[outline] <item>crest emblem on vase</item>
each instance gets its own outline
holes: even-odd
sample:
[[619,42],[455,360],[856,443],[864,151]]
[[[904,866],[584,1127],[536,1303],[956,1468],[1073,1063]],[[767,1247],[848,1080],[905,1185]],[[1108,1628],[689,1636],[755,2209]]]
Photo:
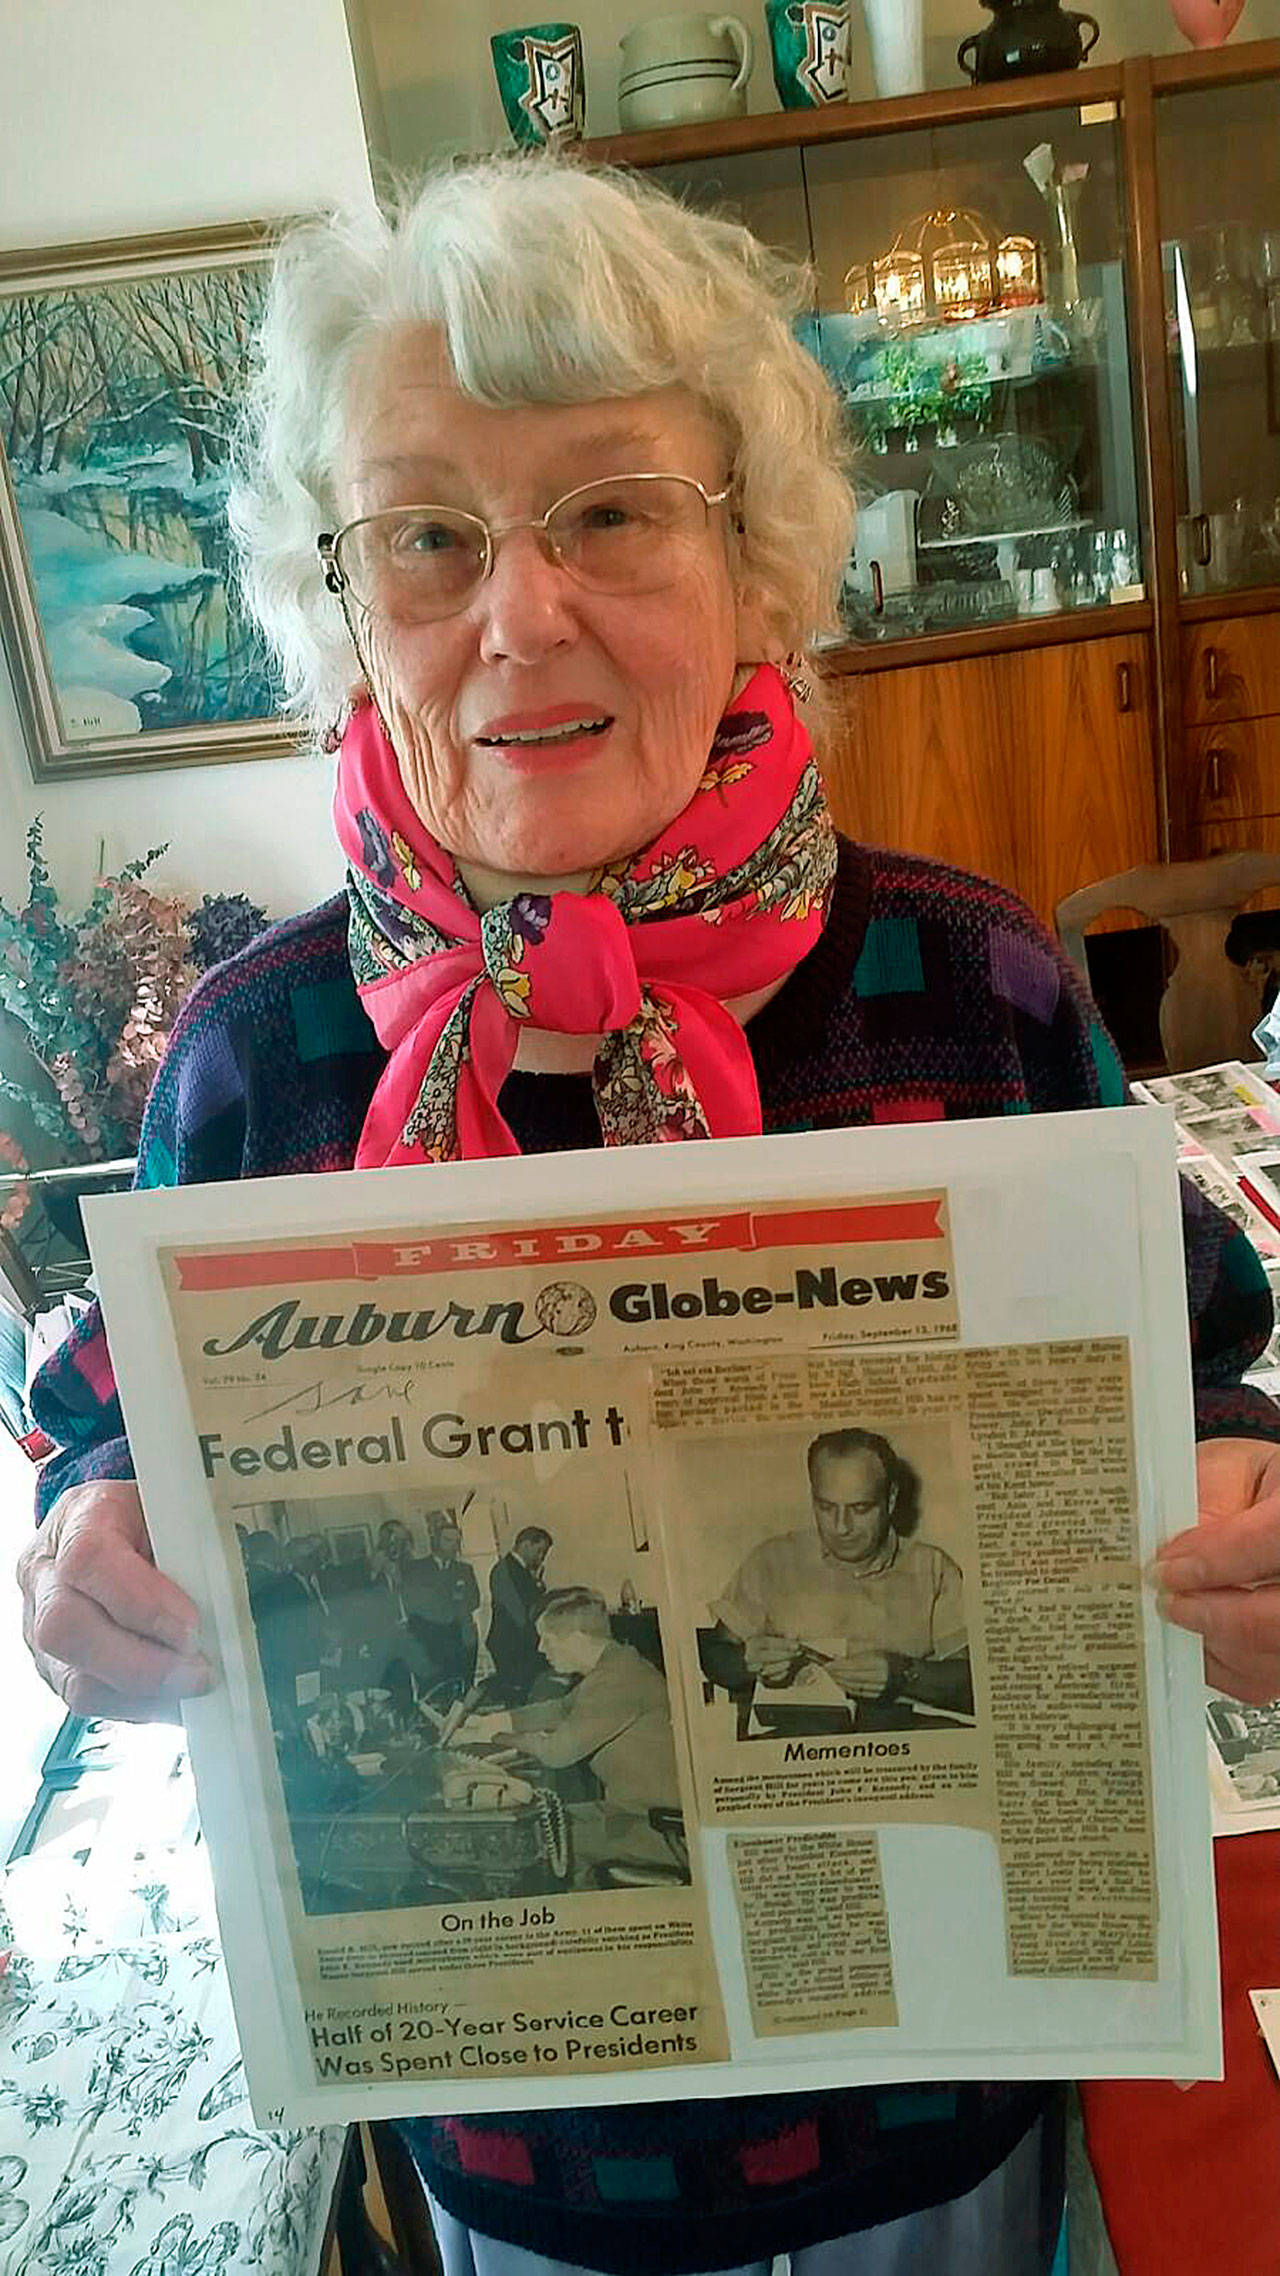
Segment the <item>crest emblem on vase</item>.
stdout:
[[796,77],[815,103],[820,104],[844,99],[846,93],[850,35],[848,4],[834,4],[834,0],[802,0],[799,14],[805,38],[805,54],[796,67]]
[[555,42],[527,36],[524,42],[528,84],[519,100],[541,138],[550,139],[581,133],[583,124],[580,77],[576,59],[576,40],[570,37]]

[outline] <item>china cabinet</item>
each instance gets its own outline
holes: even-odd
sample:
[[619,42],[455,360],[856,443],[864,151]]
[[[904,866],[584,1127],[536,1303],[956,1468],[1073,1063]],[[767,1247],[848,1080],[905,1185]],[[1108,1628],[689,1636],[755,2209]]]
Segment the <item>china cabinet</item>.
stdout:
[[738,213],[763,238],[809,263],[814,297],[797,330],[839,388],[860,500],[859,530],[842,590],[843,637],[829,648],[824,760],[837,817],[851,832],[971,866],[1015,886],[1047,920],[1067,892],[1130,866],[1274,838],[1280,815],[1280,40],[920,95],[669,129],[585,145],[585,157],[650,169],[687,200]]
[[835,685],[833,729],[824,737],[832,802],[843,824],[872,842],[917,850],[1011,883],[1038,909],[1048,913],[1080,883],[1124,870],[1135,846],[1152,855],[1157,833],[1147,709],[1147,649],[1141,635],[1062,643],[881,673],[843,675]]

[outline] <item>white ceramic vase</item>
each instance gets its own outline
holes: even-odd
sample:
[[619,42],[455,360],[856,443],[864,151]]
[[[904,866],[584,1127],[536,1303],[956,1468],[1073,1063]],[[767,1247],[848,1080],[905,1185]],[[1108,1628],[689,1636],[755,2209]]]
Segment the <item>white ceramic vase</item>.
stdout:
[[871,47],[877,94],[886,97],[921,91],[924,85],[923,0],[862,0]]

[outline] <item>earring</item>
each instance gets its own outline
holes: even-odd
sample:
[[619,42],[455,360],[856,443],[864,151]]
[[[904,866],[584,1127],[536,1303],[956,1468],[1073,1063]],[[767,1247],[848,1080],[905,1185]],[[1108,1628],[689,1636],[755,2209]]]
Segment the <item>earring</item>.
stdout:
[[320,738],[320,750],[328,755],[333,755],[340,750],[346,730],[357,707],[355,699],[349,699],[345,707],[338,717],[325,728]]
[[780,667],[781,675],[794,701],[804,705],[812,700],[814,692],[813,685],[805,667],[805,660],[799,652],[792,652]]

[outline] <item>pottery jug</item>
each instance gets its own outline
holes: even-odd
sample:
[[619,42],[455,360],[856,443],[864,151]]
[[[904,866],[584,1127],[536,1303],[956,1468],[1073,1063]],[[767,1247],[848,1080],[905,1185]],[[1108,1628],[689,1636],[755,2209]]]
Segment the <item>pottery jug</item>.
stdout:
[[1245,0],[1170,0],[1172,16],[1180,31],[1193,46],[1203,49],[1220,45],[1229,37],[1243,11]]
[[[1063,9],[1059,0],[982,0],[995,13],[995,23],[962,42],[957,54],[961,66],[976,83],[1079,67],[1099,38],[1099,25],[1092,16]],[[1091,36],[1086,40],[1080,27],[1087,27]]]
[[746,108],[746,90],[755,55],[751,32],[735,15],[671,14],[651,18],[632,28],[619,42],[623,59],[618,91],[619,125],[626,132],[679,123],[741,115]]

